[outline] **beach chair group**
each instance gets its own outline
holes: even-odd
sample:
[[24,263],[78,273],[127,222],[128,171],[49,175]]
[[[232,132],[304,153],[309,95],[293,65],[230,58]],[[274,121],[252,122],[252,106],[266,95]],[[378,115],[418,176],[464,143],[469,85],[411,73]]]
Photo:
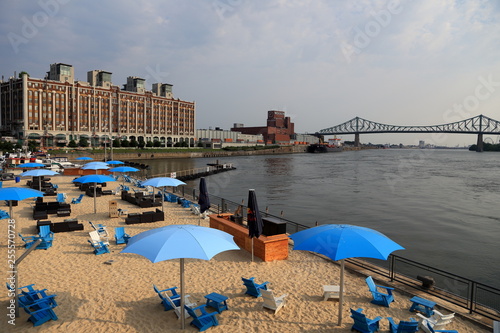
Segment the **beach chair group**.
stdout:
[[[50,320],[57,320],[58,318],[53,310],[57,305],[55,298],[56,295],[46,295],[46,289],[38,290],[33,288],[34,284],[33,284],[19,288],[22,292],[18,295],[19,307],[23,308],[30,316],[27,320],[32,322],[34,326],[39,326]],[[10,291],[15,292],[8,283],[7,287]]]
[[[428,333],[439,332],[458,333],[454,330],[444,330],[445,326],[453,320],[454,314],[444,315],[435,309],[432,316],[428,317],[419,313],[416,315],[420,317],[419,322],[413,318],[409,318],[409,320],[401,320],[397,324],[392,317],[387,317],[391,333],[412,333],[417,332],[419,328]],[[388,307],[394,301],[393,288],[383,286],[375,284],[372,277],[368,276],[365,281],[373,298],[371,303]],[[379,331],[379,322],[383,318],[379,316],[373,319],[369,319],[362,313],[363,309],[360,308],[356,310],[350,309],[354,324],[351,329],[359,332],[368,333]],[[385,292],[380,291],[385,290]]]
[[89,225],[90,224],[94,230],[89,233],[90,239],[88,241],[94,249],[93,254],[98,255],[106,253],[110,253],[109,246],[109,235],[106,226],[99,224],[96,226],[93,222],[89,221]]
[[53,238],[53,233],[50,229],[50,225],[41,225],[39,230],[39,234],[34,236],[23,236],[20,232],[19,235],[21,238],[25,243],[25,247],[28,249],[32,247],[37,241],[37,240],[41,240],[41,241],[36,247],[36,249],[44,249],[46,250],[52,246]]
[[285,306],[287,294],[284,294],[278,297],[274,296],[273,290],[269,289],[268,286],[269,282],[267,281],[259,284],[255,282],[255,277],[247,278],[242,277],[243,284],[246,288],[245,294],[247,294],[257,298],[262,296],[263,302],[262,307],[271,310],[276,314],[281,308]]
[[[90,239],[88,241],[94,249],[94,254],[98,255],[106,253],[110,253],[109,246],[109,234],[106,226],[99,224],[95,225],[93,222],[89,221],[89,225],[90,224],[94,230],[89,233]],[[115,227],[115,233],[114,238],[117,245],[123,244],[127,244],[131,236],[125,232],[125,227]]]
[[[198,328],[200,332],[204,331],[213,326],[217,326],[219,323],[216,316],[218,312],[207,312],[205,304],[198,306],[196,302],[192,300],[190,295],[185,295],[184,300],[184,310],[185,318],[193,318],[190,324]],[[173,310],[179,320],[181,316],[181,297],[177,291],[177,287],[175,287],[159,290],[156,285],[153,284],[153,288],[161,300],[161,303],[164,307],[165,311]]]

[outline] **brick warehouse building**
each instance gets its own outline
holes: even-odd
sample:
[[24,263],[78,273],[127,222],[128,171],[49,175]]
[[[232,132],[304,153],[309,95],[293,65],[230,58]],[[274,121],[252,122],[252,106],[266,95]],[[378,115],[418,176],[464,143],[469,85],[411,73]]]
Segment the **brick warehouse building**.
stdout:
[[267,126],[263,127],[245,127],[241,124],[235,124],[231,131],[237,131],[246,134],[254,134],[252,135],[262,134],[267,145],[268,144],[289,144],[295,137],[294,126],[289,117],[285,117],[285,112],[282,111],[268,110]]
[[71,139],[77,142],[81,138],[86,138],[94,147],[109,141],[109,137],[130,140],[159,141],[168,147],[180,142],[186,142],[191,146],[195,146],[195,103],[174,99],[171,84],[154,83],[151,91],[145,90],[145,80],[137,77],[128,77],[127,82],[122,89],[112,84],[110,72],[96,70],[88,72],[88,82],[74,80],[74,68],[70,65],[58,63],[50,65],[50,69],[45,79],[32,78],[25,74],[20,78],[12,77],[0,83],[0,130],[2,134],[21,140],[26,144],[27,140],[35,140],[41,143],[43,147],[66,146]]

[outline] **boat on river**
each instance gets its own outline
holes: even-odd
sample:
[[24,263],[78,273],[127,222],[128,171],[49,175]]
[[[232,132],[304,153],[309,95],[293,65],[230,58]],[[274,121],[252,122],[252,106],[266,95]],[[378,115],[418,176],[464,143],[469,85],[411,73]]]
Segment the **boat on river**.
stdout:
[[333,139],[329,139],[327,144],[322,142],[314,144],[310,144],[307,148],[307,152],[312,153],[318,153],[337,152],[341,152],[343,151],[343,147],[340,143],[340,139],[339,139],[335,137]]

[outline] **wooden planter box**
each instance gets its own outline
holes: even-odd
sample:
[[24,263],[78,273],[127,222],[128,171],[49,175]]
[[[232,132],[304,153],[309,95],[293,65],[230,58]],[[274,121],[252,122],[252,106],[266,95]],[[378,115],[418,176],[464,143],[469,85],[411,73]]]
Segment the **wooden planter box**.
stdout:
[[[264,261],[283,260],[288,258],[288,243],[289,237],[285,234],[278,234],[280,235],[268,236],[261,235],[259,238],[254,238],[254,255],[260,258]],[[251,252],[252,240],[248,235],[248,229],[237,223],[230,221],[229,218],[232,214],[209,215],[210,221],[210,227],[224,231],[234,236],[235,243],[241,248]]]

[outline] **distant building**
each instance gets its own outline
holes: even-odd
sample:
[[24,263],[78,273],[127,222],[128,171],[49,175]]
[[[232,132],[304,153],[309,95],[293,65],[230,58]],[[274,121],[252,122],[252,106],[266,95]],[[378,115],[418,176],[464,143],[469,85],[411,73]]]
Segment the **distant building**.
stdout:
[[155,83],[151,92],[145,89],[145,79],[129,76],[122,89],[111,83],[112,73],[96,69],[87,73],[87,81],[75,81],[73,65],[58,63],[50,65],[50,70],[44,79],[31,78],[24,73],[21,78],[13,77],[0,81],[0,130],[3,136],[11,136],[26,143],[26,140],[35,140],[41,143],[43,147],[66,146],[70,140],[88,139],[94,147],[108,141],[110,137],[130,140],[159,141],[168,147],[183,142],[191,146],[195,146],[195,103],[174,99],[171,84]]
[[263,127],[244,127],[243,124],[235,124],[231,130],[240,132],[244,134],[251,134],[255,135],[260,134],[264,137],[265,144],[290,144],[293,140],[294,134],[294,125],[291,121],[290,117],[285,117],[285,112],[282,111],[268,110],[267,126]]
[[249,146],[264,145],[264,140],[262,135],[258,134],[259,135],[244,134],[235,131],[225,130],[216,127],[215,130],[211,129],[197,129],[195,133],[197,141],[202,143],[204,147],[215,148],[221,148],[235,146]]

